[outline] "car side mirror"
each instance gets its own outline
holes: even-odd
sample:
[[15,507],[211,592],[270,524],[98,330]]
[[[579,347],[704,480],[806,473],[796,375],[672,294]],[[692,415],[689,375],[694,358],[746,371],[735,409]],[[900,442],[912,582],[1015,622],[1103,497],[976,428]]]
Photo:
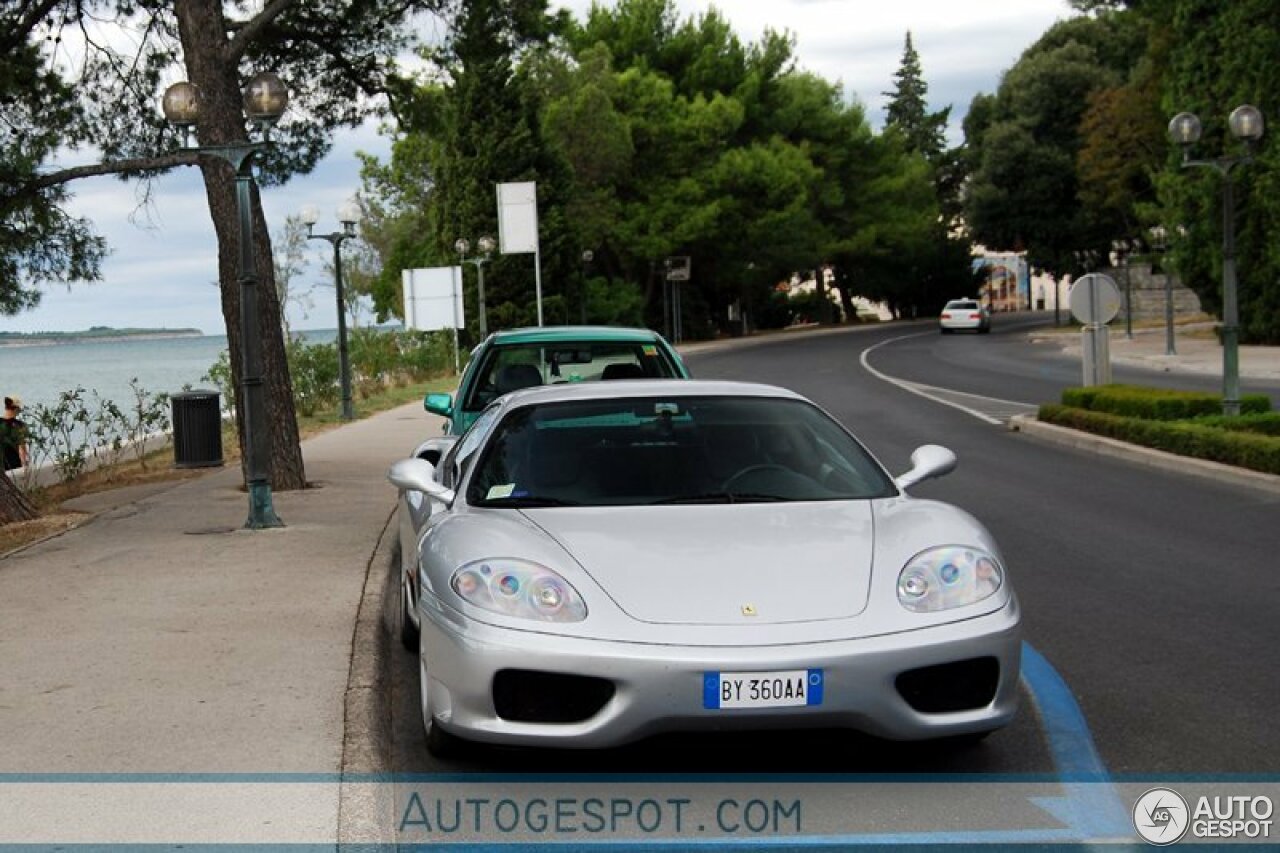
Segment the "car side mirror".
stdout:
[[453,416],[453,404],[452,395],[445,393],[428,393],[424,399],[424,409],[428,412],[448,418]]
[[900,490],[904,490],[925,480],[945,475],[954,470],[957,464],[957,457],[950,449],[937,445],[925,445],[915,449],[910,458],[913,468],[896,478],[894,482]]
[[414,457],[428,461],[434,466],[438,466],[441,460],[461,437],[450,435],[430,438],[418,445],[413,454]]
[[388,480],[399,489],[421,492],[443,503],[447,506],[451,506],[457,497],[454,490],[446,487],[435,479],[435,468],[430,462],[415,457],[401,460],[393,464],[388,472]]

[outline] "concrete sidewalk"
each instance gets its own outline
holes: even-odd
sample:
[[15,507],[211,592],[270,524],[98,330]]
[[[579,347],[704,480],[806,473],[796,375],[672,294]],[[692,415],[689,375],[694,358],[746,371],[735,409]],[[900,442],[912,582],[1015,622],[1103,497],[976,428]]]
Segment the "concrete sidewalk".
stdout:
[[[241,530],[248,508],[237,465],[157,492],[117,495],[119,503],[75,530],[0,559],[0,763],[0,773],[337,773],[342,759],[344,708],[355,622],[370,560],[394,510],[394,490],[384,479],[388,466],[440,429],[438,420],[413,403],[310,439],[303,444],[308,477],[318,488],[273,495],[285,529],[252,532]],[[309,804],[321,824],[337,820],[335,802]]]
[[[1113,364],[1123,364],[1168,372],[1221,376],[1223,367],[1222,348],[1212,333],[1213,323],[1193,324],[1175,327],[1175,355],[1166,355],[1166,333],[1164,327],[1135,329],[1132,340],[1126,339],[1123,326],[1113,323],[1110,327],[1109,345]],[[1247,378],[1280,380],[1280,347],[1243,345],[1239,347],[1240,375]],[[1061,346],[1066,354],[1079,358],[1081,354],[1081,333],[1077,330],[1048,330],[1033,331],[1028,336],[1035,341],[1053,342]]]

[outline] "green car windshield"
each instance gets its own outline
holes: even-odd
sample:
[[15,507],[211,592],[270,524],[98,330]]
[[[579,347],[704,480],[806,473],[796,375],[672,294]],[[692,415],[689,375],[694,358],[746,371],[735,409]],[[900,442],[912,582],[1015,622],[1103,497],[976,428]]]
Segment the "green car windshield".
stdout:
[[634,342],[567,341],[550,343],[498,344],[484,353],[467,396],[462,402],[463,412],[477,413],[499,396],[521,388],[572,382],[640,378],[679,378],[681,374],[663,347],[653,342],[640,341]]
[[473,506],[507,507],[594,506],[849,500],[892,496],[897,493],[890,479],[859,443],[827,415],[807,402],[773,397],[678,397],[666,399],[644,398],[597,400],[524,406],[511,411],[493,430],[467,488],[467,502]]

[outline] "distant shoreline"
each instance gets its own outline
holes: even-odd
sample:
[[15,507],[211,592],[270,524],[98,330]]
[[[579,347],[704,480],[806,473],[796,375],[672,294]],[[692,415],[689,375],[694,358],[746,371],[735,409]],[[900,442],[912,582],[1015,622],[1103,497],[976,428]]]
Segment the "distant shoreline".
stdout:
[[200,337],[204,337],[204,333],[198,329],[108,329],[104,328],[77,332],[33,333],[8,333],[0,332],[0,348],[9,347],[37,347],[87,343],[137,341]]

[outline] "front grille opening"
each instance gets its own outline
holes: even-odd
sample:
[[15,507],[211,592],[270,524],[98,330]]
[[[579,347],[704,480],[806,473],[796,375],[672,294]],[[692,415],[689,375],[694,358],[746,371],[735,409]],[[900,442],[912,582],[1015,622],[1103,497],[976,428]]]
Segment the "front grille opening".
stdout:
[[915,669],[901,673],[896,680],[897,691],[914,710],[923,713],[945,713],[979,709],[987,706],[994,700],[1000,673],[999,663],[995,657],[981,657]]
[[584,721],[598,713],[613,696],[615,691],[613,682],[601,678],[569,674],[512,669],[505,669],[495,673],[492,688],[496,714],[503,719],[515,722],[548,723],[571,723]]

